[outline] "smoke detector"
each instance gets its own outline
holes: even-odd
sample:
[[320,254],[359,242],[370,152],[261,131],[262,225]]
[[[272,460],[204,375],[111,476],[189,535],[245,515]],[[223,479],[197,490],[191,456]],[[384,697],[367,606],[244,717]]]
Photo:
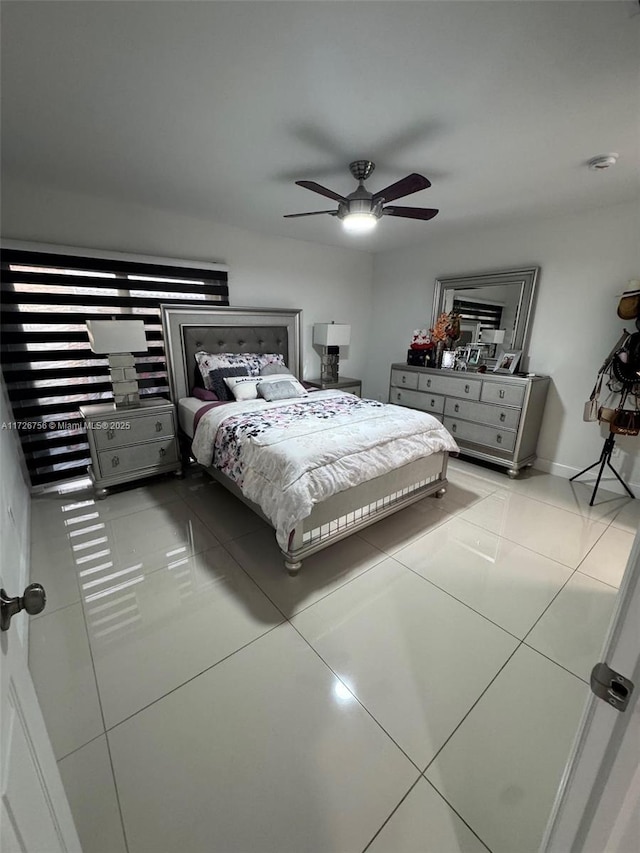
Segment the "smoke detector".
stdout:
[[615,153],[608,153],[610,154],[596,156],[588,161],[588,168],[595,171],[602,171],[614,166],[617,162],[619,154]]

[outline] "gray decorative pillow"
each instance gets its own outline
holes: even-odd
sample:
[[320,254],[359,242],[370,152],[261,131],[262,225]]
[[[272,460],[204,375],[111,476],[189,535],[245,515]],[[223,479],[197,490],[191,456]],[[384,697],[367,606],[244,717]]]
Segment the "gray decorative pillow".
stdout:
[[268,401],[273,401],[290,399],[304,397],[308,396],[308,392],[304,388],[292,375],[291,378],[280,378],[269,380],[269,379],[259,382],[257,387],[258,395]]
[[287,367],[282,364],[275,362],[270,362],[261,368],[260,373],[261,376],[273,375],[274,374],[280,375],[285,374],[289,374],[293,375],[291,371]]

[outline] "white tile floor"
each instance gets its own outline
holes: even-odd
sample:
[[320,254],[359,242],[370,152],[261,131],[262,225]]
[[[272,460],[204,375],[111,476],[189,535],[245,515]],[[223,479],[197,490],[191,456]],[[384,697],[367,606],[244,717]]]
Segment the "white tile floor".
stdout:
[[450,464],[450,488],[442,502],[429,498],[308,559],[297,579],[285,574],[271,530],[239,502],[198,473],[183,481],[164,480],[95,501],[85,487],[33,499],[32,577],[47,587],[48,608],[31,622],[30,666],[85,853],[269,853],[481,853],[535,853],[588,691],[589,669],[597,660],[640,514],[639,503],[600,490],[597,507],[589,508],[590,487],[532,471],[513,483],[502,473],[457,460]]

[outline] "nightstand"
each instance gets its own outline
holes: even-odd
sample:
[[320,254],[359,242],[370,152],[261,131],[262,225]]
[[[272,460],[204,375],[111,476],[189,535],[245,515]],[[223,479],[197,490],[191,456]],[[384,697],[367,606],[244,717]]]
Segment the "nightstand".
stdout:
[[326,390],[339,390],[361,396],[361,380],[344,376],[339,378],[336,383],[332,383],[324,381],[319,378],[304,380],[307,384],[315,388]]
[[140,401],[140,405],[135,407],[117,407],[112,403],[87,405],[80,407],[80,412],[85,422],[92,463],[87,470],[98,498],[106,497],[108,487],[167,472],[181,473],[180,457],[178,448],[175,409],[172,403],[162,398],[148,398]]

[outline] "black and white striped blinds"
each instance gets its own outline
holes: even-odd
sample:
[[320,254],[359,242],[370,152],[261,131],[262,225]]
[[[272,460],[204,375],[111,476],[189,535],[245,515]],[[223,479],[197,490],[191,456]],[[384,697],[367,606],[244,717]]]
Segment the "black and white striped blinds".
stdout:
[[149,351],[135,358],[141,395],[168,395],[167,369],[159,305],[211,302],[219,306],[229,305],[227,268],[204,264],[200,266],[145,258],[138,261],[112,254],[96,253],[96,257],[9,248],[2,251],[1,269],[2,313],[1,363],[15,421],[3,427],[18,429],[33,485],[55,482],[85,474],[90,461],[88,445],[78,410],[81,404],[113,399],[106,356],[98,356],[90,350],[85,320],[133,317],[144,321]]
[[499,305],[479,302],[468,300],[454,299],[453,310],[456,314],[460,314],[461,322],[480,322],[484,328],[500,328],[503,307]]

